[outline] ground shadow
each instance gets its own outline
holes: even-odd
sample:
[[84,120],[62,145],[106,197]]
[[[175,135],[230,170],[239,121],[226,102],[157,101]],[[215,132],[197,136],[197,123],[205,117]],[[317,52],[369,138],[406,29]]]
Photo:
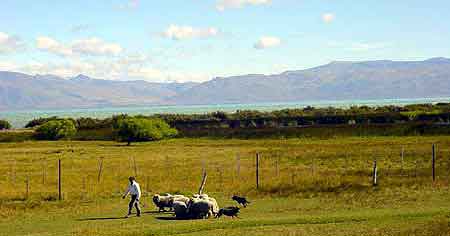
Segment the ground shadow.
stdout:
[[100,144],[97,146],[106,147],[135,147],[131,145],[129,146],[125,144],[121,143],[116,143],[112,144]]
[[77,221],[95,221],[108,220],[112,220],[127,219],[127,217],[93,217],[91,218],[87,218],[77,219]]
[[177,218],[173,216],[157,216],[159,217],[155,217],[155,219],[160,220],[174,221],[189,220],[191,219],[185,218]]
[[163,212],[155,211],[145,211],[141,213],[146,214],[173,214],[173,212],[169,212],[167,211]]

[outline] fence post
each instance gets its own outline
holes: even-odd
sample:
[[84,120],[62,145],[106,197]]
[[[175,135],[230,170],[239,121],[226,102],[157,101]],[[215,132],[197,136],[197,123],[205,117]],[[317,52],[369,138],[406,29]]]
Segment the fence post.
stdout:
[[414,177],[417,178],[418,172],[417,174],[418,170],[418,161],[416,158],[414,162],[415,167],[414,172]]
[[62,173],[61,166],[61,159],[58,159],[58,200],[62,201],[62,196],[61,189],[62,185],[61,180],[62,182],[61,175],[61,171]]
[[133,158],[133,162],[134,168],[135,177],[137,177],[138,176],[137,171],[137,167],[134,155],[132,158]]
[[236,156],[236,173],[238,178],[240,178],[240,156],[239,152]]
[[206,183],[207,177],[207,175],[206,170],[203,174],[202,180],[201,184],[199,188],[198,194],[201,195],[203,191],[204,187]]
[[17,163],[16,159],[14,159],[13,169],[12,174],[12,181],[13,185],[15,185],[16,179]]
[[88,197],[86,196],[88,191],[87,191],[86,176],[83,176],[83,188],[82,199],[86,199]]
[[404,148],[402,145],[401,154],[401,173],[403,176],[404,164]]
[[26,200],[30,199],[29,198],[30,187],[30,183],[29,174],[27,174],[26,181]]
[[103,156],[102,158],[101,156],[99,165],[98,178],[98,183],[100,183],[102,173],[103,165]]
[[378,182],[377,177],[378,179],[377,172],[378,170],[377,165],[377,161],[375,158],[374,162],[373,171],[373,178],[372,180],[373,186],[377,186],[378,184]]
[[149,176],[146,176],[146,192],[149,193],[150,192],[149,181]]
[[45,158],[42,163],[42,184],[45,185],[46,179],[46,163]]
[[280,174],[279,162],[280,158],[279,155],[277,155],[276,162],[276,176],[279,180]]
[[258,152],[256,155],[256,188],[259,189],[259,159],[260,157]]
[[436,179],[436,173],[435,169],[436,159],[436,155],[435,144],[433,144],[432,147],[432,173],[433,183]]

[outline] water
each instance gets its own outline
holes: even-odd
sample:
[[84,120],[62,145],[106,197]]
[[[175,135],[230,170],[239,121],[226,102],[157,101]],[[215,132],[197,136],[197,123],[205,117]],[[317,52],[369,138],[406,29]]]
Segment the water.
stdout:
[[169,106],[126,107],[110,107],[100,108],[78,109],[44,110],[4,111],[0,112],[0,119],[8,120],[15,128],[23,127],[27,122],[33,119],[41,117],[50,117],[52,116],[77,118],[82,117],[105,118],[120,114],[138,115],[136,114],[148,115],[162,113],[198,114],[212,112],[216,111],[233,112],[237,110],[249,110],[270,111],[288,108],[303,108],[307,106],[322,107],[333,107],[344,108],[356,105],[359,106],[366,105],[368,106],[403,105],[427,103],[450,102],[450,97],[444,98],[427,98],[405,99],[390,99],[368,100],[353,100],[331,101],[287,102],[289,103],[266,103],[244,104],[228,104],[206,105],[191,105]]

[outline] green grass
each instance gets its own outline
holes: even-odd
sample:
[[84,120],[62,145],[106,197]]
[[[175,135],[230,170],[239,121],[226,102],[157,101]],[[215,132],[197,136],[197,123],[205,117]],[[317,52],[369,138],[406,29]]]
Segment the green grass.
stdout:
[[[449,235],[450,197],[449,180],[450,136],[433,137],[389,137],[321,139],[253,140],[179,139],[152,143],[140,143],[129,147],[112,142],[28,142],[0,144],[0,235],[344,235]],[[191,194],[198,189],[203,167],[208,173],[206,192],[216,198],[221,206],[234,205],[229,196],[236,194],[246,195],[253,201],[249,208],[243,209],[239,219],[228,218],[190,221],[180,221],[166,220],[171,214],[154,212],[150,197],[153,193],[176,192]],[[120,198],[120,193],[126,186],[127,176],[135,174],[134,161],[139,182],[144,190],[145,214],[140,218],[120,219],[126,213],[127,201]],[[57,161],[62,158],[64,202],[53,201],[57,194]],[[431,143],[438,144],[437,182],[431,183]],[[374,156],[378,160],[380,171],[380,185],[375,188],[370,185],[372,162]],[[261,153],[261,189],[255,190],[255,152]],[[99,158],[103,158],[103,170],[98,183]],[[400,153],[403,146],[405,152],[403,166],[400,160]],[[238,174],[236,156],[240,157],[240,169]],[[26,184],[28,178],[29,194],[27,199]]]

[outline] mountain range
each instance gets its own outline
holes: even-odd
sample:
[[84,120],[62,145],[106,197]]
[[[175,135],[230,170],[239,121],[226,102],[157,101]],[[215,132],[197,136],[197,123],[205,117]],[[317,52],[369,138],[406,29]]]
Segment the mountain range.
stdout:
[[411,98],[450,97],[450,59],[444,58],[433,58],[422,61],[395,61],[385,60],[356,62],[338,61],[310,69],[284,72],[280,74],[268,75],[254,74],[213,79],[202,83],[189,82],[185,83],[154,83],[141,80],[135,81],[119,81],[95,79],[82,75],[67,79],[52,75],[30,75],[14,72],[0,72],[0,110],[43,109],[78,108],[110,107],[116,106],[167,105],[246,103],[275,102],[300,102],[316,100],[384,99],[391,98]]

